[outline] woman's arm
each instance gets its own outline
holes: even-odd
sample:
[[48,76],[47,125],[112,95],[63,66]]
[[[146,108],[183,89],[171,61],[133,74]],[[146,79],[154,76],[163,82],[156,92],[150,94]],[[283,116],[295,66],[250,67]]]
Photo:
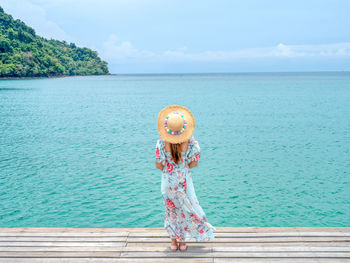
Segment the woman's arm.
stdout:
[[194,137],[193,134],[192,137],[190,139],[190,143],[192,143],[188,146],[190,147],[187,158],[189,159],[188,166],[190,168],[192,168],[198,165],[198,162],[200,158],[200,149],[199,145],[197,141]]
[[166,157],[163,149],[164,147],[164,141],[163,141],[160,139],[158,139],[156,144],[155,151],[156,149],[156,154],[155,158],[156,168],[163,170],[165,166],[166,162]]

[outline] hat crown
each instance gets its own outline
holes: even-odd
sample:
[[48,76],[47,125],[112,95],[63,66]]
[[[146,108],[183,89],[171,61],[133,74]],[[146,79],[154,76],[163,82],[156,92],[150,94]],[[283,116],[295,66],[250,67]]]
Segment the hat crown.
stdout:
[[184,120],[181,116],[177,114],[171,113],[168,118],[167,122],[167,126],[170,130],[175,131],[180,131],[182,128],[184,124]]
[[175,144],[184,142],[188,140],[192,134],[194,130],[195,126],[195,121],[193,116],[190,110],[183,106],[177,105],[169,105],[164,108],[159,112],[158,117],[157,125],[158,127],[158,131],[162,139],[167,142]]

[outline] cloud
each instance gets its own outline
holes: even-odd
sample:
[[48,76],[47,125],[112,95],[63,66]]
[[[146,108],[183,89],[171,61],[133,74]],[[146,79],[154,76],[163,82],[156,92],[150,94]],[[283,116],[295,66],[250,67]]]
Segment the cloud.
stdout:
[[221,62],[231,62],[244,59],[269,58],[291,58],[312,57],[316,58],[323,57],[336,57],[341,58],[346,57],[350,57],[350,42],[319,45],[288,45],[281,43],[275,46],[258,48],[239,49],[235,50],[219,51],[208,50],[201,52],[190,52],[186,47],[158,52],[147,50],[137,48],[128,41],[122,41],[115,35],[112,33],[104,43],[102,48],[99,52],[103,58],[110,62],[127,63],[143,62],[147,63],[152,62]]
[[107,40],[107,41],[103,43],[103,47],[101,52],[100,53],[102,57],[107,58],[108,58],[108,60],[118,61],[125,60],[125,61],[137,59],[138,60],[149,60],[155,57],[156,55],[154,52],[143,50],[138,49],[133,46],[130,42],[126,41],[120,41],[118,37],[113,34],[111,34]]
[[73,38],[66,33],[58,24],[52,21],[47,18],[46,10],[38,4],[34,4],[27,0],[15,0],[17,1],[9,0],[2,0],[1,4],[5,11],[10,14],[16,19],[20,19],[29,26],[35,29],[36,33],[39,35],[49,39],[51,38],[59,40],[65,40],[68,42],[75,42]]
[[277,46],[275,50],[273,50],[272,55],[282,57],[346,57],[350,56],[350,43],[346,42],[344,43],[336,43],[320,45],[285,45],[281,43]]

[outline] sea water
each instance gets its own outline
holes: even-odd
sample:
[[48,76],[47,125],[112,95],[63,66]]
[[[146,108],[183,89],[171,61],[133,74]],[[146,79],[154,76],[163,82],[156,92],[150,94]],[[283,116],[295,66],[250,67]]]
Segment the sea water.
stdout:
[[183,105],[191,110],[195,118],[195,130],[193,134],[202,149],[199,165],[191,170],[197,197],[210,223],[215,226],[349,226],[350,218],[350,73],[324,73],[271,73],[155,75],[128,75],[9,80],[0,80],[0,227],[164,227],[164,210],[160,192],[161,172],[155,168],[155,145],[159,135],[157,131],[157,117],[160,110],[170,104]]

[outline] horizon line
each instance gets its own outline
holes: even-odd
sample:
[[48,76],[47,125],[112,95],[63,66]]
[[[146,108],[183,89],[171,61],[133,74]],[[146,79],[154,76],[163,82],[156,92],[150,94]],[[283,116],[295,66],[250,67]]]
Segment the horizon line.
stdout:
[[257,74],[278,73],[350,73],[350,70],[333,70],[335,71],[327,70],[323,70],[325,71],[319,70],[321,71],[243,71],[223,72],[174,72],[162,73],[158,72],[150,73],[151,72],[145,73],[140,72],[138,73],[110,73],[110,75],[162,75],[188,75],[215,74]]

